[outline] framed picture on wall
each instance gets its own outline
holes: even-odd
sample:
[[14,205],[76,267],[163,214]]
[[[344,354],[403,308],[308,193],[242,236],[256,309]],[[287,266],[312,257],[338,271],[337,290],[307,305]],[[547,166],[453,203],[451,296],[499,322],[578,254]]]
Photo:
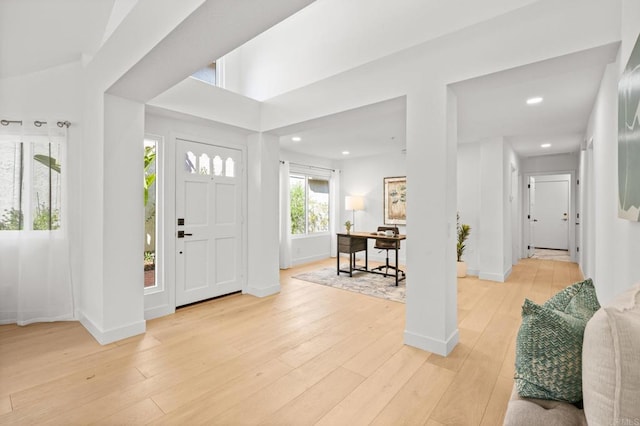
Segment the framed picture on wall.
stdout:
[[406,176],[404,177],[385,177],[383,183],[384,217],[384,224],[393,225],[406,225]]
[[618,211],[618,217],[634,221],[640,221],[640,37],[638,37],[626,67],[619,81],[618,94],[618,184],[619,188]]

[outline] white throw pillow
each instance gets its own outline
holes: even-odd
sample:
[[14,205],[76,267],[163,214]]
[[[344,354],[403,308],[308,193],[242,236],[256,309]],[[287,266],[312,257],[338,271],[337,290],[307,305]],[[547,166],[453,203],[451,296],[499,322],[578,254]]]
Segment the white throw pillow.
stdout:
[[584,410],[589,425],[636,425],[640,424],[640,282],[617,297],[609,304],[596,312],[586,326],[583,347],[583,386]]

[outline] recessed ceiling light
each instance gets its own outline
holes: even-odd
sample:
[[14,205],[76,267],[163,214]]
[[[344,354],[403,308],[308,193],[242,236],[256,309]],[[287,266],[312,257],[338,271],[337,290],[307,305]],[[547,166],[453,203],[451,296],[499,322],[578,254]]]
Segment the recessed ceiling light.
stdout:
[[546,143],[539,145],[543,148],[547,148],[551,147],[551,144],[549,143]]
[[351,153],[348,151],[342,151],[342,154],[344,155],[348,155]]
[[297,136],[295,136],[291,138],[292,141],[297,142],[301,141],[301,137]]
[[543,98],[541,97],[533,97],[528,99],[527,98],[526,103],[529,105],[537,104],[542,102],[543,100]]

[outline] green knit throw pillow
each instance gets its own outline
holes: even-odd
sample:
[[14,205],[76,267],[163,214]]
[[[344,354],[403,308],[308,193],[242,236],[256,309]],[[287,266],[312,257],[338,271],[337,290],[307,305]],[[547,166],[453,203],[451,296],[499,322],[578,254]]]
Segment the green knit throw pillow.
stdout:
[[587,322],[600,307],[597,297],[595,288],[591,279],[586,280],[572,284],[561,291],[545,302],[543,306],[552,309],[564,312],[574,317],[581,318]]
[[582,400],[582,344],[584,331],[587,321],[582,318],[577,318],[561,311],[538,305],[527,299],[522,307],[522,324],[518,333],[516,349],[516,367],[515,380],[517,390],[520,396],[524,397],[557,400],[573,403]]

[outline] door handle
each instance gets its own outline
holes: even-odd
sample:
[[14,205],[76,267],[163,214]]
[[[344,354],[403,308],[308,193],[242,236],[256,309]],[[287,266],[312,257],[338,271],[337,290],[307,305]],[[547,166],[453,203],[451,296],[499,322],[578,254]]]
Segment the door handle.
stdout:
[[190,233],[185,233],[184,231],[180,230],[178,231],[177,232],[177,238],[184,238],[186,236],[191,236],[194,234]]

